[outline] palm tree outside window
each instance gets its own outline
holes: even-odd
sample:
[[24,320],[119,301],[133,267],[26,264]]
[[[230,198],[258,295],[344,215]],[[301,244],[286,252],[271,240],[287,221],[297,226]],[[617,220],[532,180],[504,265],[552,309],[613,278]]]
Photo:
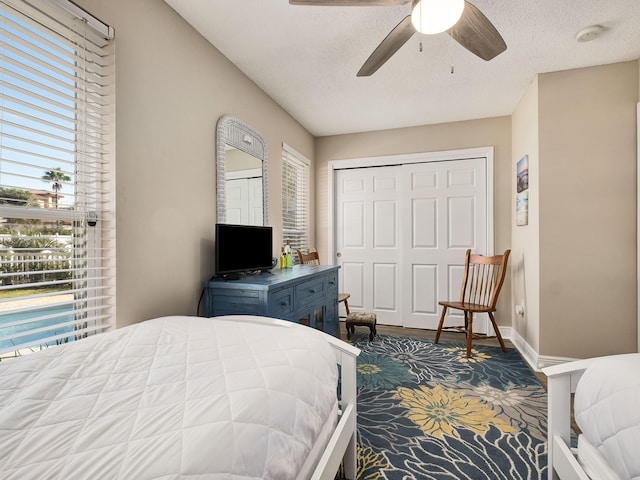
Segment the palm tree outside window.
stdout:
[[66,175],[59,167],[52,170],[46,172],[44,176],[42,177],[44,181],[52,182],[52,187],[54,194],[54,208],[58,210],[58,204],[59,192],[63,186],[63,182],[68,182],[71,180],[71,176]]

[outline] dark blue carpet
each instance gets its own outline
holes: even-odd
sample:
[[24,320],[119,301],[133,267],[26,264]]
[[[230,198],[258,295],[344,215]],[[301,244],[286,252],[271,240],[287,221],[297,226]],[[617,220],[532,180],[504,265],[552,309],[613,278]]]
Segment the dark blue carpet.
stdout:
[[474,346],[472,359],[466,359],[463,344],[434,343],[429,340],[378,335],[372,343],[364,333],[355,335],[353,344],[362,349],[358,362],[358,479],[421,480],[428,479],[547,480],[546,456],[547,406],[546,392],[515,348],[503,353],[499,347]]

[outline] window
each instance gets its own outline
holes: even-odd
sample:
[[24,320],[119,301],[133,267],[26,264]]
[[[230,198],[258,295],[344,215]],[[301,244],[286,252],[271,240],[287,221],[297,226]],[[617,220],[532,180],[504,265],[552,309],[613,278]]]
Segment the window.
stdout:
[[113,170],[112,165],[114,82],[112,32],[110,28],[66,0],[0,0],[0,218],[0,356],[7,357],[78,339],[108,329],[115,304],[115,252]]
[[289,240],[293,253],[297,247],[306,252],[309,246],[309,179],[310,161],[287,145],[283,143],[283,167],[282,174],[283,196],[283,242]]

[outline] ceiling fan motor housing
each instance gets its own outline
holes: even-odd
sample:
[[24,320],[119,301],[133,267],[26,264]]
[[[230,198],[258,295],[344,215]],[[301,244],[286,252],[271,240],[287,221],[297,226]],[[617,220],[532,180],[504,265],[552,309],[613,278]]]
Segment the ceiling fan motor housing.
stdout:
[[412,23],[417,31],[424,34],[435,34],[443,32],[447,30],[457,23],[461,16],[465,6],[464,0],[413,0],[411,15]]

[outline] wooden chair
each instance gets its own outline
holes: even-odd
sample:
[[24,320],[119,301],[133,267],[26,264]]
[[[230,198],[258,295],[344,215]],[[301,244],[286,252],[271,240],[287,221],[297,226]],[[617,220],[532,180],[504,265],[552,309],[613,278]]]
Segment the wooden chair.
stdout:
[[[507,350],[493,315],[496,310],[496,304],[506,273],[510,250],[508,249],[501,255],[492,256],[472,255],[469,248],[465,256],[465,268],[459,301],[440,301],[439,305],[443,306],[434,342],[437,343],[443,329],[454,329],[466,332],[466,357],[471,357],[472,338],[497,338],[503,351]],[[488,313],[491,322],[496,335],[492,336],[473,333],[473,313]],[[462,326],[442,327],[448,307],[464,311],[465,324]]]
[[[320,261],[319,256],[317,249],[314,247],[309,249],[309,253],[307,254],[302,253],[301,249],[296,249],[298,257],[299,264],[320,265]],[[351,313],[350,312],[348,301],[350,297],[350,293],[338,293],[338,303],[344,303],[345,308],[347,316]]]

